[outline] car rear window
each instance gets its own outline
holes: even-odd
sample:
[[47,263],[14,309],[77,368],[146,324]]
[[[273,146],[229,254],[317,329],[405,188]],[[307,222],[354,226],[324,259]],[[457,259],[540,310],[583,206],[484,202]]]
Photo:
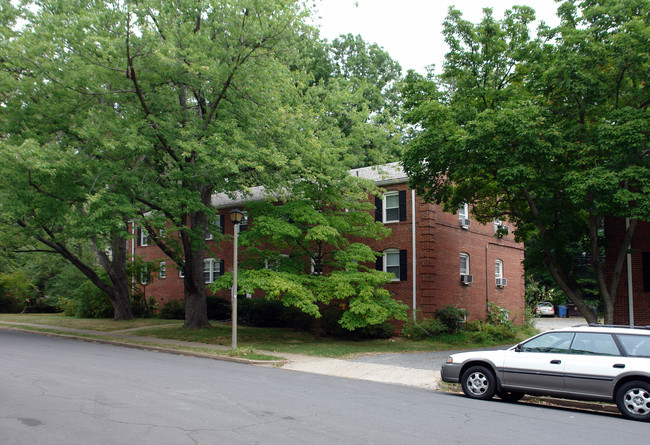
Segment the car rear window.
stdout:
[[643,335],[623,334],[617,336],[618,337],[625,351],[626,355],[630,356],[643,357],[650,357],[650,336]]

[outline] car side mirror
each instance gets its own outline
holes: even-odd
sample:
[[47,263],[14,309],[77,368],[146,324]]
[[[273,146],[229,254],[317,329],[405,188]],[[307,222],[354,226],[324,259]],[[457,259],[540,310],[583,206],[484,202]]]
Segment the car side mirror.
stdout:
[[523,351],[523,347],[521,343],[516,345],[514,350],[516,351],[514,352],[521,352]]

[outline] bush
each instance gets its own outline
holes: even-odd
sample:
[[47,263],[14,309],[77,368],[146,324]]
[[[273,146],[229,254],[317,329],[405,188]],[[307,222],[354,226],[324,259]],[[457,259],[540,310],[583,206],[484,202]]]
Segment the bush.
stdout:
[[432,338],[444,332],[446,332],[447,328],[439,319],[423,319],[420,323],[410,320],[405,324],[402,330],[402,334],[404,338],[415,340],[422,340],[426,338]]
[[73,291],[73,300],[75,304],[75,316],[82,318],[113,318],[114,314],[114,309],[107,296],[100,290],[90,282],[88,280],[78,288]]
[[282,326],[282,314],[284,310],[284,306],[280,301],[254,298],[246,299],[238,299],[238,321],[248,326],[265,327],[278,327]]
[[517,336],[515,331],[511,328],[505,325],[494,325],[478,321],[476,322],[468,323],[466,327],[469,333],[469,338],[474,342],[479,343],[496,342],[498,343],[512,340],[516,340]]
[[[213,320],[226,320],[231,319],[232,313],[231,302],[228,300],[222,297],[214,295],[207,296],[207,311],[208,319]],[[239,304],[238,307],[239,310]]]
[[466,310],[457,308],[451,305],[448,305],[436,310],[436,318],[441,321],[446,328],[446,332],[452,334],[457,332],[461,330],[464,324],[467,315]]
[[25,302],[35,297],[36,292],[23,271],[15,271],[17,272],[0,274],[0,312],[16,313],[22,311],[25,306]]
[[0,282],[0,313],[19,313],[22,309],[23,301],[19,298],[7,292],[2,282]]
[[512,322],[509,319],[509,310],[489,301],[487,306],[486,323],[496,326],[504,326],[512,330],[513,328]]
[[180,300],[171,300],[163,305],[157,314],[158,318],[164,319],[168,319],[181,320],[185,319],[185,314],[184,301]]
[[54,297],[42,297],[38,298],[30,299],[25,308],[25,313],[57,313],[63,311],[62,304],[62,299]]

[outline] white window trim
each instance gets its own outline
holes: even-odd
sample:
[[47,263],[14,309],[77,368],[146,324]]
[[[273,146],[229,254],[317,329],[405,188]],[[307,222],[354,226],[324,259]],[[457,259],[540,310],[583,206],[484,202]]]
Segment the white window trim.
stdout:
[[496,259],[495,262],[495,279],[498,279],[503,278],[503,261],[499,259]]
[[140,245],[141,247],[145,246],[149,246],[148,245],[149,238],[148,233],[145,228],[140,228]]
[[163,261],[159,263],[159,278],[162,279],[166,279],[166,262]]
[[[462,252],[460,254],[460,265],[459,263],[460,271],[460,275],[470,275],[470,255],[466,253]],[[463,270],[463,259],[465,259],[465,270]]]
[[[396,276],[390,281],[395,282],[400,281],[401,272],[400,265],[400,249],[388,249],[383,251],[384,256],[383,265],[383,271],[387,273],[392,273]],[[397,255],[397,274],[388,270],[388,254],[393,255]],[[394,267],[396,266],[391,266]]]
[[[382,217],[383,223],[397,223],[400,221],[399,216],[399,191],[391,191],[393,192],[388,192],[383,195],[382,212]],[[392,196],[396,196],[398,198],[397,203],[397,207],[391,207],[391,209],[397,208],[397,215],[396,219],[388,219],[387,214],[387,198]]]
[[[205,258],[204,261],[204,280],[206,284],[213,283],[215,278],[221,275],[221,270],[217,271],[216,265],[221,265],[220,261],[214,258]],[[206,271],[208,273],[208,277],[206,280],[205,278]],[[206,265],[210,265],[206,269]]]
[[469,219],[469,205],[466,203],[459,207],[458,212],[459,220]]

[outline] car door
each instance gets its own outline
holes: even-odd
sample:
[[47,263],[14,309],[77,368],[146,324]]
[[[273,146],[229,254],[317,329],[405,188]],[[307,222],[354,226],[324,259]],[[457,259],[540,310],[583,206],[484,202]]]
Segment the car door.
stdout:
[[630,359],[622,355],[612,335],[608,333],[577,332],[568,356],[565,360],[565,386],[567,391],[577,394],[604,397],[611,397],[613,393],[613,382],[618,375],[626,371]]
[[564,391],[565,358],[568,354],[570,345],[574,335],[572,332],[547,332],[531,339],[508,351],[503,363],[502,378],[502,384],[509,388],[524,390],[533,390],[542,392],[549,391]]

